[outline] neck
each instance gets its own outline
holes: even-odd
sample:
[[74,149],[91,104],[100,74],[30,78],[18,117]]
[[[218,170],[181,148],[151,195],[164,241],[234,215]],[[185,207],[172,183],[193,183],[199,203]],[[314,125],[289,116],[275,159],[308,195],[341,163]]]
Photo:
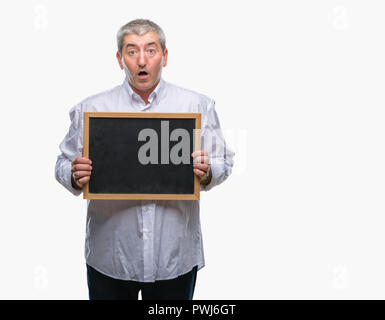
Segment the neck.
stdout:
[[133,86],[129,83],[129,84],[133,91],[139,95],[146,104],[150,103],[149,102],[148,99],[150,95],[154,90],[160,81],[159,79],[158,81],[152,88],[145,90],[139,90]]

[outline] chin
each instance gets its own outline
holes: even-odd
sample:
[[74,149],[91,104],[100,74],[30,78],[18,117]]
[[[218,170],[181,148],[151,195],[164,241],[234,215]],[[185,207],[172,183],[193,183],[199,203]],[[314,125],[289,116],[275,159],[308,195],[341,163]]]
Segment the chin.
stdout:
[[151,89],[153,87],[151,86],[136,86],[136,89],[140,91],[147,91]]
[[138,84],[137,83],[136,88],[141,91],[145,91],[149,90],[154,87],[155,83],[151,83],[153,84]]

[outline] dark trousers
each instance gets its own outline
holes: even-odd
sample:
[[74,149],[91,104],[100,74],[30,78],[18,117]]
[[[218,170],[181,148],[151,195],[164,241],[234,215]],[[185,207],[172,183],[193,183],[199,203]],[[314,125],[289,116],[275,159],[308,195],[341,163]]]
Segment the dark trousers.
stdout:
[[87,279],[89,291],[89,300],[137,300],[140,289],[143,300],[192,300],[195,287],[197,272],[197,265],[189,272],[174,279],[157,281],[149,283],[125,280],[114,279],[99,272],[87,264]]

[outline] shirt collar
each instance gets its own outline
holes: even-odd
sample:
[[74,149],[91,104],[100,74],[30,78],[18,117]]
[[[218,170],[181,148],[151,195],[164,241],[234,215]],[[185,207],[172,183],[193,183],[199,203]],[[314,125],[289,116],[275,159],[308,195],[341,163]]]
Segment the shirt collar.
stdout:
[[[159,98],[162,91],[164,87],[164,80],[161,78],[159,82],[153,91],[150,95],[148,99],[151,104],[155,99],[159,104]],[[136,93],[133,90],[129,84],[128,81],[127,76],[124,81],[123,85],[127,91],[131,101],[134,100],[143,102],[142,98]]]

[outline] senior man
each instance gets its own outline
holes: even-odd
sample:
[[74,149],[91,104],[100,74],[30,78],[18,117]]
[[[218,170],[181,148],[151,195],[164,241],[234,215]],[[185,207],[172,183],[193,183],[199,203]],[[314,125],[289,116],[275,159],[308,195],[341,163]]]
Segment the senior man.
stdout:
[[[137,299],[140,290],[143,299],[192,299],[198,270],[204,266],[204,257],[199,212],[199,200],[88,200],[87,213],[85,253],[89,294],[89,299]],[[208,190],[224,181],[230,175],[233,164],[233,152],[227,148],[220,127],[213,100],[201,94],[178,87],[161,79],[162,68],[167,65],[168,54],[164,33],[158,25],[149,20],[138,19],[130,22],[120,28],[117,35],[118,49],[116,57],[120,67],[126,74],[123,84],[85,99],[70,110],[71,123],[69,131],[60,145],[61,152],[56,163],[56,179],[74,195],[80,195],[82,187],[90,180],[92,171],[92,159],[81,157],[83,148],[83,112],[183,112],[202,113],[202,146],[206,143],[205,150],[195,151],[192,155],[194,163],[193,168],[195,174],[200,178],[201,190]]]

